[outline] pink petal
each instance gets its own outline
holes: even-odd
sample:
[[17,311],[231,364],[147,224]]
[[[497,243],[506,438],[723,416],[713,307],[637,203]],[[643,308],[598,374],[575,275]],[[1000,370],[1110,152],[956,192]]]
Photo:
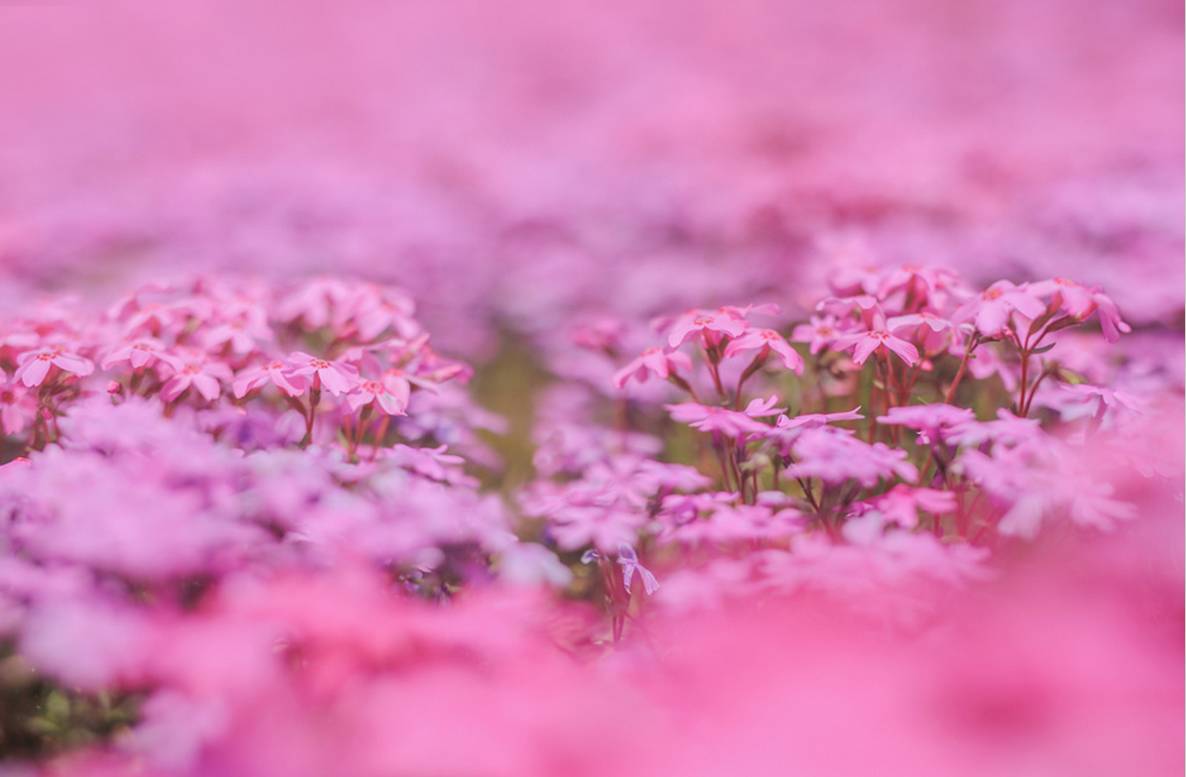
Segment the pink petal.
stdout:
[[877,348],[881,341],[871,337],[863,337],[857,343],[853,355],[853,361],[859,365],[863,365],[867,359]]
[[912,343],[897,337],[891,336],[885,340],[885,346],[900,357],[908,364],[912,366],[918,363],[919,358],[919,354],[916,348]]
[[218,398],[221,393],[221,387],[218,381],[213,377],[207,374],[200,373],[193,376],[192,383],[201,395],[207,400],[212,401]]
[[385,392],[380,394],[376,397],[380,405],[387,414],[392,415],[406,415],[405,405],[399,401],[399,399],[393,395]]
[[34,387],[40,385],[46,377],[51,365],[49,361],[34,358],[18,369],[16,375],[26,387]]

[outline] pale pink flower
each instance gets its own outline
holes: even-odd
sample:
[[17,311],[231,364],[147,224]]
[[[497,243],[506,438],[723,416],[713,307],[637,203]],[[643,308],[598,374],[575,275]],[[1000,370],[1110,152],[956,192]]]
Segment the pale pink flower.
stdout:
[[405,381],[389,381],[363,380],[346,396],[346,401],[352,411],[356,412],[363,406],[377,404],[385,414],[395,416],[405,415],[410,393],[410,385]]
[[913,338],[924,345],[927,351],[933,353],[943,350],[947,344],[958,335],[957,327],[949,320],[927,312],[890,317],[887,321],[887,329],[893,333],[897,333],[908,330]]
[[673,419],[705,432],[716,432],[729,437],[738,437],[748,434],[760,435],[769,431],[770,427],[756,421],[745,413],[714,406],[709,406],[690,402],[665,406]]
[[652,374],[661,379],[666,379],[673,374],[679,374],[680,370],[688,372],[692,369],[691,361],[687,355],[677,352],[664,351],[658,348],[649,348],[616,373],[613,379],[615,386],[620,389],[631,379],[644,384]]
[[918,526],[918,512],[926,512],[935,515],[941,515],[953,512],[956,508],[956,498],[954,493],[936,489],[915,487],[904,484],[898,484],[884,494],[872,500],[868,503],[885,517],[886,521],[896,523],[905,528],[913,528]]
[[747,327],[742,309],[725,307],[713,313],[697,309],[689,310],[677,318],[671,327],[668,340],[669,347],[673,349],[683,344],[689,337],[698,334],[703,337],[707,345],[715,345],[725,338],[737,337],[745,332]]
[[826,426],[803,430],[791,448],[795,461],[786,471],[789,477],[818,478],[827,483],[836,484],[853,479],[866,487],[872,487],[880,480],[896,476],[911,483],[919,477],[916,468],[909,462],[905,451],[888,447],[882,443],[868,444],[856,438],[849,430]]
[[302,352],[295,352],[288,359],[294,366],[289,375],[311,378],[313,389],[322,386],[332,394],[336,396],[350,392],[357,384],[359,379],[357,369],[346,363],[324,359]]
[[236,398],[242,398],[251,391],[268,383],[273,384],[285,394],[292,397],[301,396],[308,388],[309,380],[303,376],[289,374],[292,366],[281,360],[272,360],[267,363],[246,369],[239,373],[234,380],[233,389]]
[[859,406],[847,411],[828,413],[800,414],[794,417],[783,416],[778,419],[777,428],[790,430],[816,427],[835,422],[864,420],[862,415]]
[[389,330],[394,331],[401,338],[411,338],[421,333],[420,324],[413,318],[415,306],[411,298],[401,290],[389,287],[368,287],[367,293],[357,302],[352,318],[359,338],[363,341],[370,341]]
[[[18,435],[25,431],[36,417],[37,409],[37,403],[32,393],[18,382],[14,381],[11,385],[6,385],[0,389],[0,425],[5,435]],[[4,383],[8,382],[6,377],[0,371],[0,379]]]
[[107,355],[101,362],[102,369],[107,370],[119,363],[127,362],[133,370],[138,370],[150,365],[156,361],[164,360],[167,364],[173,362],[162,342],[154,338],[141,338],[113,349]]
[[257,349],[257,343],[268,341],[271,337],[271,331],[267,324],[262,310],[248,309],[230,321],[218,324],[204,331],[201,336],[201,341],[204,347],[212,352],[221,349],[224,345],[229,345],[232,353],[240,355],[250,354]]
[[810,354],[816,354],[831,344],[839,334],[835,317],[830,315],[824,316],[812,316],[809,323],[800,324],[795,327],[790,338],[792,342],[801,342],[810,343]]
[[861,332],[852,332],[839,335],[833,344],[836,349],[842,351],[852,349],[854,362],[859,365],[863,365],[870,355],[879,349],[884,349],[894,353],[911,367],[919,362],[919,353],[913,344],[895,335],[883,328],[879,328]]
[[1131,328],[1121,317],[1117,306],[1111,298],[1097,289],[1089,288],[1069,279],[1057,277],[1049,280],[1032,283],[1028,286],[1035,295],[1051,297],[1050,306],[1080,321],[1084,321],[1094,312],[1098,312],[1102,332],[1106,340],[1113,342],[1117,341],[1121,333],[1131,332]]
[[757,350],[756,359],[763,360],[772,352],[777,354],[785,367],[799,374],[803,372],[804,366],[802,358],[788,343],[786,339],[775,330],[767,329],[750,329],[740,336],[732,340],[725,349],[725,356],[730,357],[743,352]]
[[225,363],[198,355],[180,358],[175,374],[161,387],[161,397],[167,402],[172,402],[192,386],[205,400],[213,401],[221,395],[222,383],[230,383],[233,379],[233,373]]
[[89,360],[76,353],[66,351],[62,346],[54,346],[27,352],[18,357],[18,367],[13,377],[27,387],[39,386],[44,382],[52,367],[79,377],[89,376],[94,370],[94,364]]
[[975,420],[975,415],[971,410],[940,403],[891,407],[886,415],[878,417],[878,423],[891,426],[902,426],[919,432],[918,441],[923,444],[929,444],[939,441],[942,432]]
[[1016,285],[1006,279],[994,283],[979,296],[964,305],[954,314],[953,319],[958,322],[973,320],[978,331],[988,337],[998,336],[1004,331],[1012,314],[1017,312],[1029,319],[1034,319],[1042,315],[1047,307],[1027,284]]

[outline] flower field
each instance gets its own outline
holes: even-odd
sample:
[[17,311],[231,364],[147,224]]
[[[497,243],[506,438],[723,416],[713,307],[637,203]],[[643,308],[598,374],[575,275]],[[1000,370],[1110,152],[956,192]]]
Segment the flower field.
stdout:
[[1007,0],[531,2],[114,2],[0,6],[0,701],[0,777],[620,777],[806,775],[1157,777],[1183,773],[1183,423],[1183,9],[1174,3]]

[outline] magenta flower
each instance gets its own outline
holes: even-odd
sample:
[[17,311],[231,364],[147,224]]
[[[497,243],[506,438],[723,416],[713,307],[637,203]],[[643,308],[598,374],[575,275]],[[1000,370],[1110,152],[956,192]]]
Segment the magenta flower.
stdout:
[[43,384],[52,367],[56,367],[63,372],[80,377],[89,376],[94,370],[94,364],[89,360],[75,353],[68,352],[61,345],[27,352],[18,357],[18,367],[13,376],[27,387],[34,387]]
[[268,383],[273,384],[285,394],[291,397],[301,396],[308,388],[309,380],[304,376],[290,374],[291,366],[286,362],[279,360],[272,360],[265,364],[249,368],[238,374],[233,383],[233,391],[236,398],[242,398],[252,391]]
[[758,353],[755,358],[761,361],[766,359],[771,352],[777,354],[784,366],[798,374],[802,374],[804,366],[802,358],[788,343],[786,339],[775,330],[767,329],[751,329],[731,341],[726,348],[725,356],[730,357],[740,353],[757,350]]
[[225,363],[198,356],[180,359],[177,370],[161,389],[161,397],[167,402],[173,402],[192,386],[205,400],[212,401],[220,397],[223,382],[230,383],[233,379],[233,373]]
[[910,366],[916,365],[919,360],[919,353],[913,344],[893,334],[884,328],[860,332],[845,333],[836,337],[833,346],[839,350],[853,350],[853,361],[859,365],[863,365],[870,355],[879,349],[884,349],[895,354]]
[[357,412],[361,407],[377,404],[385,414],[395,416],[405,415],[410,393],[410,386],[407,381],[396,381],[384,382],[373,380],[362,380],[346,397],[346,401],[352,411]]
[[613,379],[615,386],[620,389],[631,379],[644,384],[652,374],[661,379],[666,379],[672,374],[678,375],[680,370],[690,371],[692,366],[691,361],[687,355],[677,352],[664,351],[658,348],[649,348],[616,373]]
[[358,384],[359,379],[357,369],[345,363],[325,359],[302,352],[296,352],[291,355],[289,360],[294,366],[290,374],[294,376],[310,378],[314,389],[322,386],[332,394],[336,396],[348,393]]

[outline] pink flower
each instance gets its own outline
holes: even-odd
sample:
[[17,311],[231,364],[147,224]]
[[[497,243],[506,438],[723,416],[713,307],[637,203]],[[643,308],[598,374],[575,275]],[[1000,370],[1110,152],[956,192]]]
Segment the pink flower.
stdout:
[[934,353],[943,350],[946,345],[957,333],[957,327],[950,321],[933,314],[924,312],[924,313],[895,316],[888,319],[887,324],[887,329],[892,332],[897,333],[903,330],[909,330],[915,340],[925,345],[927,351]]
[[919,360],[919,353],[914,345],[882,328],[862,332],[846,333],[838,336],[833,343],[838,350],[853,349],[853,361],[859,365],[863,365],[870,355],[881,347],[895,354],[910,366],[916,365]]
[[411,298],[401,290],[392,288],[377,288],[370,289],[359,302],[353,316],[358,336],[362,341],[371,341],[387,330],[394,331],[399,337],[407,339],[420,334],[420,324],[413,318],[415,306]]
[[233,388],[235,398],[242,398],[251,391],[270,382],[287,395],[293,397],[299,396],[307,390],[309,381],[306,377],[289,374],[291,367],[286,362],[279,360],[273,360],[268,363],[244,370],[234,379]]
[[813,428],[835,422],[863,420],[864,416],[860,412],[860,407],[848,411],[829,413],[801,414],[792,418],[785,416],[778,418],[777,429],[794,429]]
[[314,389],[322,386],[335,396],[350,392],[358,383],[358,371],[353,367],[344,363],[325,359],[302,352],[294,352],[289,360],[295,365],[290,375],[301,377],[312,376],[312,384]]
[[227,365],[219,361],[210,360],[198,355],[181,359],[179,367],[176,372],[164,385],[161,390],[161,397],[167,402],[173,402],[192,386],[206,400],[213,401],[221,395],[221,382],[230,383],[233,378],[233,373]]
[[802,374],[804,366],[801,356],[788,344],[786,339],[775,330],[767,329],[751,329],[730,342],[725,351],[725,356],[730,357],[743,352],[754,350],[759,351],[755,358],[761,361],[768,357],[770,352],[777,354],[786,368],[792,370],[798,374]]
[[920,433],[918,439],[921,444],[930,444],[939,441],[941,432],[975,420],[975,415],[971,410],[940,403],[917,405],[890,408],[887,415],[881,416],[877,419],[878,423],[892,426],[896,425],[916,430]]
[[839,334],[836,325],[835,316],[827,315],[825,316],[812,316],[809,323],[797,325],[794,329],[790,338],[792,342],[810,342],[810,353],[816,354],[831,344]]
[[32,394],[18,382],[0,389],[0,425],[5,435],[18,435],[27,429],[36,416],[37,404]]
[[919,477],[916,468],[909,462],[906,451],[890,448],[880,442],[870,445],[856,438],[849,430],[823,426],[803,431],[794,444],[792,450],[796,462],[786,469],[787,476],[805,478],[817,477],[827,483],[836,484],[853,479],[866,487],[873,487],[879,480],[896,476],[911,483]]
[[118,347],[109,352],[101,363],[102,369],[107,370],[119,363],[126,362],[136,371],[150,365],[155,361],[162,360],[169,362],[170,358],[161,342],[154,338],[142,338]]
[[739,437],[749,434],[761,435],[769,431],[770,427],[754,420],[750,415],[720,407],[710,406],[690,402],[665,406],[674,420],[688,424],[694,428],[706,432],[716,432],[729,437]]
[[737,337],[745,332],[747,328],[744,315],[746,310],[726,307],[712,313],[696,309],[690,310],[678,317],[672,325],[668,340],[669,347],[673,349],[679,347],[690,337],[697,334],[701,335],[707,345],[715,345],[725,338]]
[[767,430],[767,437],[778,445],[780,451],[784,456],[789,455],[790,447],[793,443],[804,430],[825,426],[830,423],[837,422],[863,420],[863,416],[858,406],[849,411],[830,413],[805,414],[790,418],[784,415],[778,419],[776,427]]
[[992,337],[1000,335],[1005,329],[1011,315],[1015,312],[1019,313],[1029,319],[1034,319],[1042,315],[1046,306],[1026,284],[1016,285],[1006,280],[1002,280],[994,283],[978,297],[962,306],[954,315],[953,319],[959,322],[973,320],[978,331],[985,336]]
[[1065,278],[1057,277],[1052,279],[1030,284],[1030,290],[1037,295],[1051,297],[1050,303],[1053,310],[1059,310],[1079,321],[1085,321],[1094,312],[1098,312],[1101,328],[1105,339],[1111,342],[1117,342],[1121,333],[1129,333],[1132,329],[1121,317],[1115,302],[1107,295],[1097,289],[1089,288]]
[[361,407],[377,403],[383,412],[388,415],[397,416],[405,415],[410,393],[410,385],[405,381],[390,381],[390,385],[386,382],[371,380],[362,380],[352,392],[346,395],[346,401],[352,411],[358,411]]
[[61,345],[24,353],[18,359],[18,367],[13,377],[27,387],[34,387],[42,384],[50,372],[51,367],[56,367],[62,371],[81,377],[89,376],[94,370],[94,364],[89,360],[75,353],[65,351]]
[[201,341],[208,350],[215,351],[229,344],[232,352],[239,355],[249,354],[256,350],[257,342],[270,340],[271,332],[260,310],[249,309],[230,321],[215,325],[203,333]]
[[937,516],[953,512],[956,508],[956,498],[953,492],[934,489],[914,487],[899,483],[889,491],[871,501],[872,507],[881,513],[887,521],[893,522],[905,528],[913,528],[918,526],[918,512],[927,512]]
[[666,352],[658,348],[648,348],[639,356],[633,360],[615,374],[614,379],[614,385],[621,390],[629,380],[633,379],[640,383],[645,383],[652,374],[661,379],[666,379],[669,375],[678,374],[681,369],[686,372],[691,370],[691,360],[684,354],[676,352]]

